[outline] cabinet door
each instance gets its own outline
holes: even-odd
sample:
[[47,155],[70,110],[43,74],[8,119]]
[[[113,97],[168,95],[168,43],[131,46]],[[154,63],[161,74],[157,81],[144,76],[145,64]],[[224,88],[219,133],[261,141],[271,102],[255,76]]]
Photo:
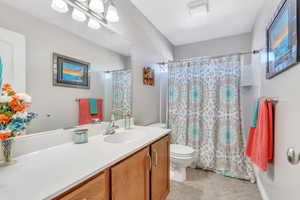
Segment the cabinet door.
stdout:
[[105,172],[101,173],[94,178],[91,179],[73,189],[65,195],[62,195],[62,197],[55,198],[55,200],[109,200],[109,172],[107,169]]
[[150,200],[150,164],[151,160],[149,146],[130,157],[118,164],[111,168],[111,187],[112,200]]
[[165,200],[167,197],[170,191],[170,138],[171,137],[167,136],[151,145],[152,168],[151,175],[151,200]]

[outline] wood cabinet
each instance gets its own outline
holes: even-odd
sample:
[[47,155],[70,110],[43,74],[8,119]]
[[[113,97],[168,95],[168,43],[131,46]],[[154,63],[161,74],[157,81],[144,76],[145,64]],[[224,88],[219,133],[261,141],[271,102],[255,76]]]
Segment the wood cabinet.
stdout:
[[152,168],[151,173],[151,199],[154,200],[165,200],[167,197],[170,191],[170,140],[169,136],[167,136],[151,145]]
[[165,200],[169,194],[170,188],[169,174],[170,162],[170,151],[169,153],[170,140],[169,136],[166,136],[120,162],[101,173],[89,179],[54,199],[55,200]]
[[123,161],[115,166],[111,168],[111,192],[112,200],[150,200],[150,159],[150,148],[148,147]]
[[110,198],[109,194],[110,196],[109,190],[110,192],[109,186],[110,188],[109,179],[109,170],[105,170],[105,171],[91,178],[67,192],[54,199],[55,200],[109,200]]

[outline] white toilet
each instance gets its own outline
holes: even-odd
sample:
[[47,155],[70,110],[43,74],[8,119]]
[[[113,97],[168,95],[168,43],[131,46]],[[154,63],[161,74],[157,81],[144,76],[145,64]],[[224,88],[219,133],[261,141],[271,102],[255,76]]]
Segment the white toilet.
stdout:
[[195,150],[192,148],[187,146],[175,144],[171,144],[170,147],[171,167],[171,179],[175,181],[182,182],[186,180],[186,170],[188,166],[190,166],[195,159]]

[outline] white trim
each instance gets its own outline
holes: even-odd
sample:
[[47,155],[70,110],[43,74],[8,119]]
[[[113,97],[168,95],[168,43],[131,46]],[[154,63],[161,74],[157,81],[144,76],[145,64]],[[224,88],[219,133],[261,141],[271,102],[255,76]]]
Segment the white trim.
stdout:
[[258,189],[260,193],[263,200],[270,200],[270,199],[267,194],[265,187],[264,187],[262,182],[258,174],[258,172],[256,169],[255,172],[257,183]]

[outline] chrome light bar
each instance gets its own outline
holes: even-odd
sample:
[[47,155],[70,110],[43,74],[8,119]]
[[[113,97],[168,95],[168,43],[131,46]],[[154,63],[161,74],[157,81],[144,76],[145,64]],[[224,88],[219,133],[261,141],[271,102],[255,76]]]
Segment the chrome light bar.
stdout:
[[88,7],[90,6],[83,4],[85,3],[80,2],[77,0],[62,0],[65,2],[70,6],[79,10],[89,17],[93,18],[99,22],[102,25],[106,27],[108,23],[106,19],[105,18],[105,14],[106,16],[107,9],[110,3],[110,0],[108,0],[104,1],[104,5],[105,9],[104,8],[104,13],[100,14],[95,12]]

